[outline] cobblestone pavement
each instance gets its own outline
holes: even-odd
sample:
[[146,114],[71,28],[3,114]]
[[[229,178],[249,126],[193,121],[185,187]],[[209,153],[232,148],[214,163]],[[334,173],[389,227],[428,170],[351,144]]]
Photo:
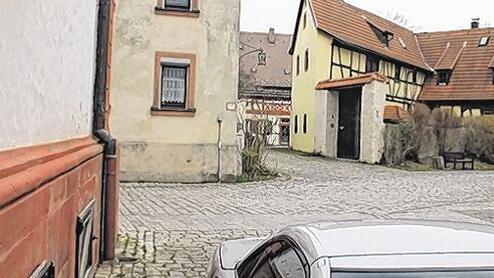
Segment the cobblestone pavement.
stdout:
[[447,171],[437,172],[409,172],[371,165],[306,156],[287,151],[272,151],[270,158],[274,167],[291,176],[265,182],[238,184],[199,184],[195,185],[123,184],[121,188],[121,232],[117,253],[121,261],[106,264],[100,267],[97,277],[204,277],[209,260],[218,243],[227,239],[267,235],[286,225],[322,221],[358,219],[392,219],[396,218],[450,220],[486,223],[492,223],[494,214],[494,172]]

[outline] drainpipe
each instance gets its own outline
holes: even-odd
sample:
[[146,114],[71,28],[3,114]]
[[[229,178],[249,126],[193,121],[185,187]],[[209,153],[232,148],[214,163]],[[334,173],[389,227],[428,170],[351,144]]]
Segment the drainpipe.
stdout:
[[221,163],[222,143],[221,133],[222,129],[222,122],[223,120],[221,115],[218,115],[217,119],[218,125],[217,145],[218,152],[216,153],[218,154],[217,159],[217,182],[221,182],[222,179],[221,174],[221,167],[222,167]]
[[108,65],[112,62],[107,60],[109,52],[108,45],[111,25],[110,20],[112,15],[111,0],[99,0],[96,59],[96,68],[94,89],[93,110],[93,133],[104,146],[102,177],[101,207],[100,238],[100,261],[111,260],[115,258],[115,250],[117,229],[118,201],[118,186],[117,173],[118,169],[117,148],[117,143],[116,139],[112,137],[108,129],[108,117],[106,109],[109,100],[106,89],[110,86],[107,83]]

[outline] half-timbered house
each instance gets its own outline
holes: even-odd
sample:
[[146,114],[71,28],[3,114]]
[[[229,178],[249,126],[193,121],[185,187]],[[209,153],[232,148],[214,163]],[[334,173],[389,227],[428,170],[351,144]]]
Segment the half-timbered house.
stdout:
[[276,146],[283,145],[288,145],[290,133],[291,89],[291,57],[286,50],[290,47],[291,35],[281,34],[277,34],[272,27],[268,33],[248,32],[241,32],[240,37],[240,49],[239,98],[246,109],[244,115],[247,124],[245,128],[249,128],[249,123],[252,121],[267,120],[269,128],[267,142],[270,145]]
[[[411,30],[340,0],[301,0],[291,46],[289,52],[293,59],[291,147],[297,150],[319,153],[327,156],[353,159],[374,163],[380,161],[383,142],[382,137],[384,122],[401,120],[418,100],[432,106],[445,106],[462,112],[470,111],[468,115],[485,113],[489,110],[483,106],[492,107],[494,87],[484,81],[493,79],[488,65],[494,54],[487,44],[484,49],[477,49],[482,39],[488,43],[492,29],[467,30],[456,32],[414,34]],[[483,56],[476,64],[475,57]],[[483,107],[472,112],[472,107]],[[476,72],[468,72],[468,66]]]

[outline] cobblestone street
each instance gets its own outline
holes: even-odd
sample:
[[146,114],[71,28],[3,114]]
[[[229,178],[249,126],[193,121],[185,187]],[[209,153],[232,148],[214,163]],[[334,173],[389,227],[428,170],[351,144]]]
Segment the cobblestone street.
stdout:
[[377,166],[306,156],[287,151],[273,151],[270,156],[273,166],[290,176],[266,182],[237,184],[201,184],[193,185],[125,184],[121,186],[121,231],[117,253],[121,261],[103,265],[98,271],[97,277],[204,277],[212,253],[219,242],[228,239],[267,235],[286,225],[319,221],[359,219],[391,219],[396,218],[448,220],[489,223],[494,214],[494,172],[449,171],[435,172],[409,172]]

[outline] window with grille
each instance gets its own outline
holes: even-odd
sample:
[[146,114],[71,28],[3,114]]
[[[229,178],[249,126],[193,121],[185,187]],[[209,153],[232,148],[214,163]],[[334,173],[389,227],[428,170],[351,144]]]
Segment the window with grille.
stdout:
[[161,101],[161,108],[179,108],[186,109],[187,89],[187,84],[188,66],[180,65],[171,65],[166,63],[162,64]]
[[190,8],[190,1],[192,0],[165,0],[165,9],[170,9],[185,10],[189,10]]

